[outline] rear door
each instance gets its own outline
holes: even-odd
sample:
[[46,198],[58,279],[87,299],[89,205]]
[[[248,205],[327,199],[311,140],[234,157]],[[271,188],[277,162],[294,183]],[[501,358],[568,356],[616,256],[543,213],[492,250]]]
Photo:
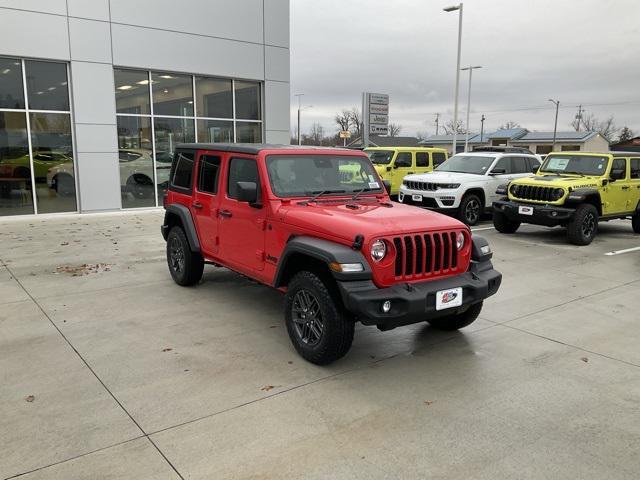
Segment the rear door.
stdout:
[[266,208],[259,208],[237,200],[237,182],[255,182],[258,186],[258,197],[262,204],[262,194],[264,188],[261,182],[257,161],[255,157],[236,154],[229,154],[225,160],[224,187],[224,195],[221,195],[218,214],[220,243],[219,248],[219,257],[242,270],[262,271],[264,267],[264,256]]
[[617,215],[628,211],[627,202],[630,190],[630,185],[628,167],[628,160],[624,158],[614,158],[612,162],[611,171],[622,169],[625,173],[624,178],[609,182],[604,195],[604,215]]
[[412,152],[408,151],[401,151],[396,154],[393,167],[392,188],[392,194],[398,194],[402,180],[405,176],[415,172],[415,161]]
[[430,159],[429,152],[417,151],[419,152],[415,152],[415,173],[424,173],[428,172],[432,170],[431,165]]
[[222,158],[220,152],[210,152],[204,151],[197,154],[195,189],[192,206],[194,219],[196,223],[202,250],[205,255],[214,255],[218,252],[219,242],[218,230],[219,182]]

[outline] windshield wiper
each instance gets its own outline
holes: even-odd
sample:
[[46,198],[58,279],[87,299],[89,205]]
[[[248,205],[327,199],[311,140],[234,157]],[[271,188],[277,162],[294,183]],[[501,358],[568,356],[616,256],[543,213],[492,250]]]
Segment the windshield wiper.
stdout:
[[[370,191],[374,190],[372,188],[364,187],[358,191],[352,196],[351,200],[357,200],[360,195],[364,192],[366,191]],[[355,190],[354,191],[355,193]]]
[[313,196],[308,200],[299,203],[303,205],[308,205],[309,203],[316,202],[319,197],[323,195],[330,194],[345,193],[345,190],[322,190],[320,191],[314,191],[310,192]]
[[567,174],[571,174],[578,175],[582,177],[583,177],[586,175],[580,172],[570,171],[564,171],[563,173]]

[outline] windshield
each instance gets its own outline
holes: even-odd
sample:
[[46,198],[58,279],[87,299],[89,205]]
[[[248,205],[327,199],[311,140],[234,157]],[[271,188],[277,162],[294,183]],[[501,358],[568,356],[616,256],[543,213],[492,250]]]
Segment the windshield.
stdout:
[[374,191],[378,193],[382,191],[382,187],[374,170],[367,158],[358,156],[310,155],[269,155],[266,160],[268,173],[272,190],[278,197],[303,196],[308,196],[322,192],[331,193],[344,193],[349,194],[363,190],[363,192]]
[[435,169],[437,171],[451,172],[484,175],[488,170],[496,157],[489,157],[472,155],[455,155],[444,162]]
[[607,168],[608,158],[602,156],[580,155],[548,155],[544,163],[539,172],[562,174],[575,174],[600,176],[604,174]]
[[390,163],[395,151],[383,150],[365,150],[369,158],[373,164],[383,164],[385,165]]

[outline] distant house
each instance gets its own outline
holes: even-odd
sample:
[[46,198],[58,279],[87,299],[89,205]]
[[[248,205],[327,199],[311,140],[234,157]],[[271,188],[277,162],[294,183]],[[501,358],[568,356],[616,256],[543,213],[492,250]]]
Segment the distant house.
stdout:
[[[396,137],[387,136],[369,135],[369,144],[366,146],[377,147],[411,147],[420,145],[417,137],[401,136],[394,136]],[[363,148],[361,137],[357,137],[347,144],[348,147],[355,148]]]
[[[553,151],[553,132],[532,132],[524,128],[499,130],[481,135],[477,134],[471,135],[469,139],[469,149],[472,150],[476,146],[511,146],[527,148],[533,153],[545,155]],[[556,151],[609,151],[609,142],[597,132],[556,132]],[[426,146],[435,146],[445,148],[451,153],[453,136],[451,135],[430,136],[419,144]],[[464,151],[465,135],[457,135],[457,152]]]
[[611,150],[617,151],[640,152],[640,136],[631,139],[620,142],[615,143],[611,145]]

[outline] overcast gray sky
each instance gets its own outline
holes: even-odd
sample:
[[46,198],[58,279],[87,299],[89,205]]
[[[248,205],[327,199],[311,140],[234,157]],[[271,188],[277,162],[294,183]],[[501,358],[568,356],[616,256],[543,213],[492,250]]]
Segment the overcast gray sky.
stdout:
[[[481,113],[486,115],[485,131],[491,131],[510,119],[531,130],[553,130],[554,107],[547,98],[560,99],[559,130],[569,130],[579,104],[599,117],[615,116],[617,126],[627,125],[640,135],[640,4],[638,0],[466,0],[464,4],[462,53],[462,65],[483,65],[483,69],[474,71],[472,92],[471,129],[479,132]],[[333,116],[342,109],[360,105],[362,90],[390,94],[390,120],[403,126],[402,135],[414,135],[417,131],[435,133],[434,116],[437,111],[444,120],[452,118],[458,13],[444,13],[442,8],[456,2],[441,0],[291,0],[291,58],[292,130],[296,125],[297,93],[304,93],[303,105],[313,105],[303,112],[302,132],[307,131],[313,122],[320,122],[330,134],[336,131]],[[468,75],[461,71],[459,116],[465,117]]]

